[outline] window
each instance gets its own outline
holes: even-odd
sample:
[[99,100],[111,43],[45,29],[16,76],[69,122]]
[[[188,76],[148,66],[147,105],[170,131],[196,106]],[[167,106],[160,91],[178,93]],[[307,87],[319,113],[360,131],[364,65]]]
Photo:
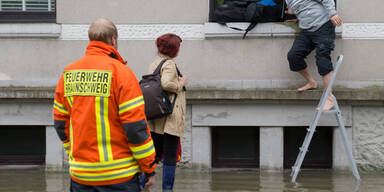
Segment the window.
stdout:
[[0,23],[56,23],[56,0],[0,0]]
[[212,129],[212,167],[217,168],[259,168],[259,127],[216,127]]
[[[215,22],[214,17],[214,12],[216,8],[222,4],[225,0],[210,0],[210,7],[209,18],[209,22]],[[278,6],[283,6],[281,5],[285,4],[285,0],[274,0]]]
[[[214,17],[214,12],[217,7],[224,3],[225,0],[210,0],[210,7],[209,18],[209,22],[215,22]],[[284,4],[284,7],[287,7],[285,3],[285,0],[274,0],[277,5],[278,6],[283,7]],[[335,1],[335,5],[337,9],[338,2],[337,0],[333,0]],[[232,0],[228,0],[226,1],[230,1]]]
[[46,145],[46,130],[44,126],[0,126],[0,147],[0,165],[7,165],[43,164],[45,163]]
[[[333,155],[332,157],[333,135],[333,127],[317,127],[314,135],[313,136],[306,155],[301,167],[304,168],[332,168],[332,163]],[[299,148],[301,147],[307,132],[307,127],[285,127],[284,130],[284,168],[290,169],[294,164],[296,160],[297,156],[299,152]]]
[[[209,0],[209,22],[204,24],[204,33],[206,38],[215,37],[242,37],[244,33],[243,31],[234,30],[218,23],[214,18],[214,12],[216,8],[226,1],[253,1],[251,0]],[[297,23],[286,22],[284,23],[274,22],[270,23],[260,23],[253,29],[249,32],[247,36],[271,37],[275,36],[279,37],[286,36],[293,36],[300,31]],[[275,11],[269,12],[274,14],[272,15],[277,16],[277,9],[280,16],[283,12],[282,8],[286,8],[285,0],[274,0],[278,7],[271,9]],[[246,29],[249,25],[249,23],[243,22],[230,22],[229,26],[242,29]],[[342,27],[336,27],[336,34],[340,35],[342,32]],[[337,8],[339,1],[335,0]]]

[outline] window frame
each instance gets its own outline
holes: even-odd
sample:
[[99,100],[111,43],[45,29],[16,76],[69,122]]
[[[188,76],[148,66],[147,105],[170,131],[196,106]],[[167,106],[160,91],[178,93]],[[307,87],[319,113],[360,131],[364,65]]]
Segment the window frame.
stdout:
[[56,0],[54,0],[54,3],[55,7],[54,11],[0,11],[0,23],[56,23],[56,13],[57,7]]
[[214,12],[217,6],[217,0],[209,0],[209,16],[208,21],[211,22],[215,22],[214,19]]

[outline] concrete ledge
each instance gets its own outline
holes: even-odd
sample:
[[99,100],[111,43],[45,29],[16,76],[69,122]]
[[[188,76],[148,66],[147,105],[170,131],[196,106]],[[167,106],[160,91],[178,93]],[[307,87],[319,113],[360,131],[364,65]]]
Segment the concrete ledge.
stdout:
[[[221,90],[199,89],[188,89],[187,94],[187,98],[188,102],[197,103],[202,102],[206,102],[210,103],[215,102],[233,102],[242,101],[255,102],[259,101],[266,102],[266,101],[276,103],[294,103],[306,101],[313,102],[318,102],[322,94],[322,90],[313,90],[305,92],[300,93],[295,90],[281,89],[259,89],[237,90]],[[359,105],[384,105],[384,88],[367,88],[365,89],[334,89],[334,94],[337,98],[341,102]]]
[[61,25],[55,24],[0,24],[0,36],[1,38],[14,37],[28,37],[53,38],[57,38],[60,36],[61,32]]
[[[253,29],[247,34],[247,36],[260,37],[266,37],[293,36],[300,31],[297,23],[283,22],[272,22],[270,23],[260,23]],[[245,32],[232,29],[220,24],[216,23],[204,23],[204,33],[206,38],[213,37],[242,37]],[[244,23],[238,22],[240,23],[228,23],[227,25],[231,27],[237,27],[235,28],[246,29],[250,23]],[[342,27],[337,27],[336,30],[337,35],[341,35],[342,31]]]
[[[171,32],[180,36],[184,40],[204,40],[203,28],[203,24],[117,24],[116,26],[118,30],[119,36],[119,40],[154,40],[162,34]],[[62,24],[62,32],[60,38],[62,40],[84,40],[88,41],[88,32],[89,24]]]
[[[187,100],[190,102],[201,102],[206,101],[211,102],[230,101],[234,102],[239,101],[275,101],[279,102],[300,101],[318,101],[323,91],[319,89],[300,93],[293,89],[272,88],[270,89],[254,89],[232,90],[219,89],[197,88],[189,87],[186,92]],[[368,104],[372,103],[376,105],[384,105],[384,88],[378,87],[374,87],[370,88],[355,89],[339,88],[334,88],[334,94],[339,101],[350,102],[358,104]],[[28,88],[18,87],[0,87],[0,99],[54,99],[54,92],[55,88],[51,87],[32,87]]]
[[25,88],[19,87],[0,87],[0,99],[53,99],[54,97],[55,92],[55,88],[51,87],[42,88],[38,87]]

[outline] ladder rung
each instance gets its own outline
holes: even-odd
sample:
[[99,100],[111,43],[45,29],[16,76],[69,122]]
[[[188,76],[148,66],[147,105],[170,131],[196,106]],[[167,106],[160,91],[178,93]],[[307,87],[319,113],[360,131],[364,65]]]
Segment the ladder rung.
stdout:
[[335,110],[326,110],[328,111],[323,111],[323,113],[328,114],[335,114],[339,111]]
[[298,148],[301,150],[299,151],[306,152],[309,150],[306,150],[302,147]]
[[[307,128],[307,132],[311,132],[311,129],[309,128]],[[316,132],[315,130],[314,132]]]

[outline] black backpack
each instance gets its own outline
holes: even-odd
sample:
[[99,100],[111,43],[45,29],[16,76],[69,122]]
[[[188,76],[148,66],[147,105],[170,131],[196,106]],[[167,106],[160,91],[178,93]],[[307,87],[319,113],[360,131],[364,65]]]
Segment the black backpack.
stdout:
[[172,114],[174,105],[176,100],[177,94],[175,96],[171,104],[169,97],[168,92],[164,91],[161,85],[161,78],[160,71],[163,65],[168,59],[161,60],[161,62],[152,74],[144,75],[139,83],[143,94],[145,105],[145,113],[148,120],[150,120],[163,117],[167,115]]
[[281,6],[266,6],[256,3],[260,0],[227,0],[214,11],[214,17],[215,21],[228,27],[227,24],[225,23],[234,22],[249,22],[250,24],[246,29],[242,29],[234,27],[229,27],[235,30],[244,31],[243,39],[246,37],[247,33],[255,27],[257,23],[264,22],[280,22],[284,21],[284,4]]

